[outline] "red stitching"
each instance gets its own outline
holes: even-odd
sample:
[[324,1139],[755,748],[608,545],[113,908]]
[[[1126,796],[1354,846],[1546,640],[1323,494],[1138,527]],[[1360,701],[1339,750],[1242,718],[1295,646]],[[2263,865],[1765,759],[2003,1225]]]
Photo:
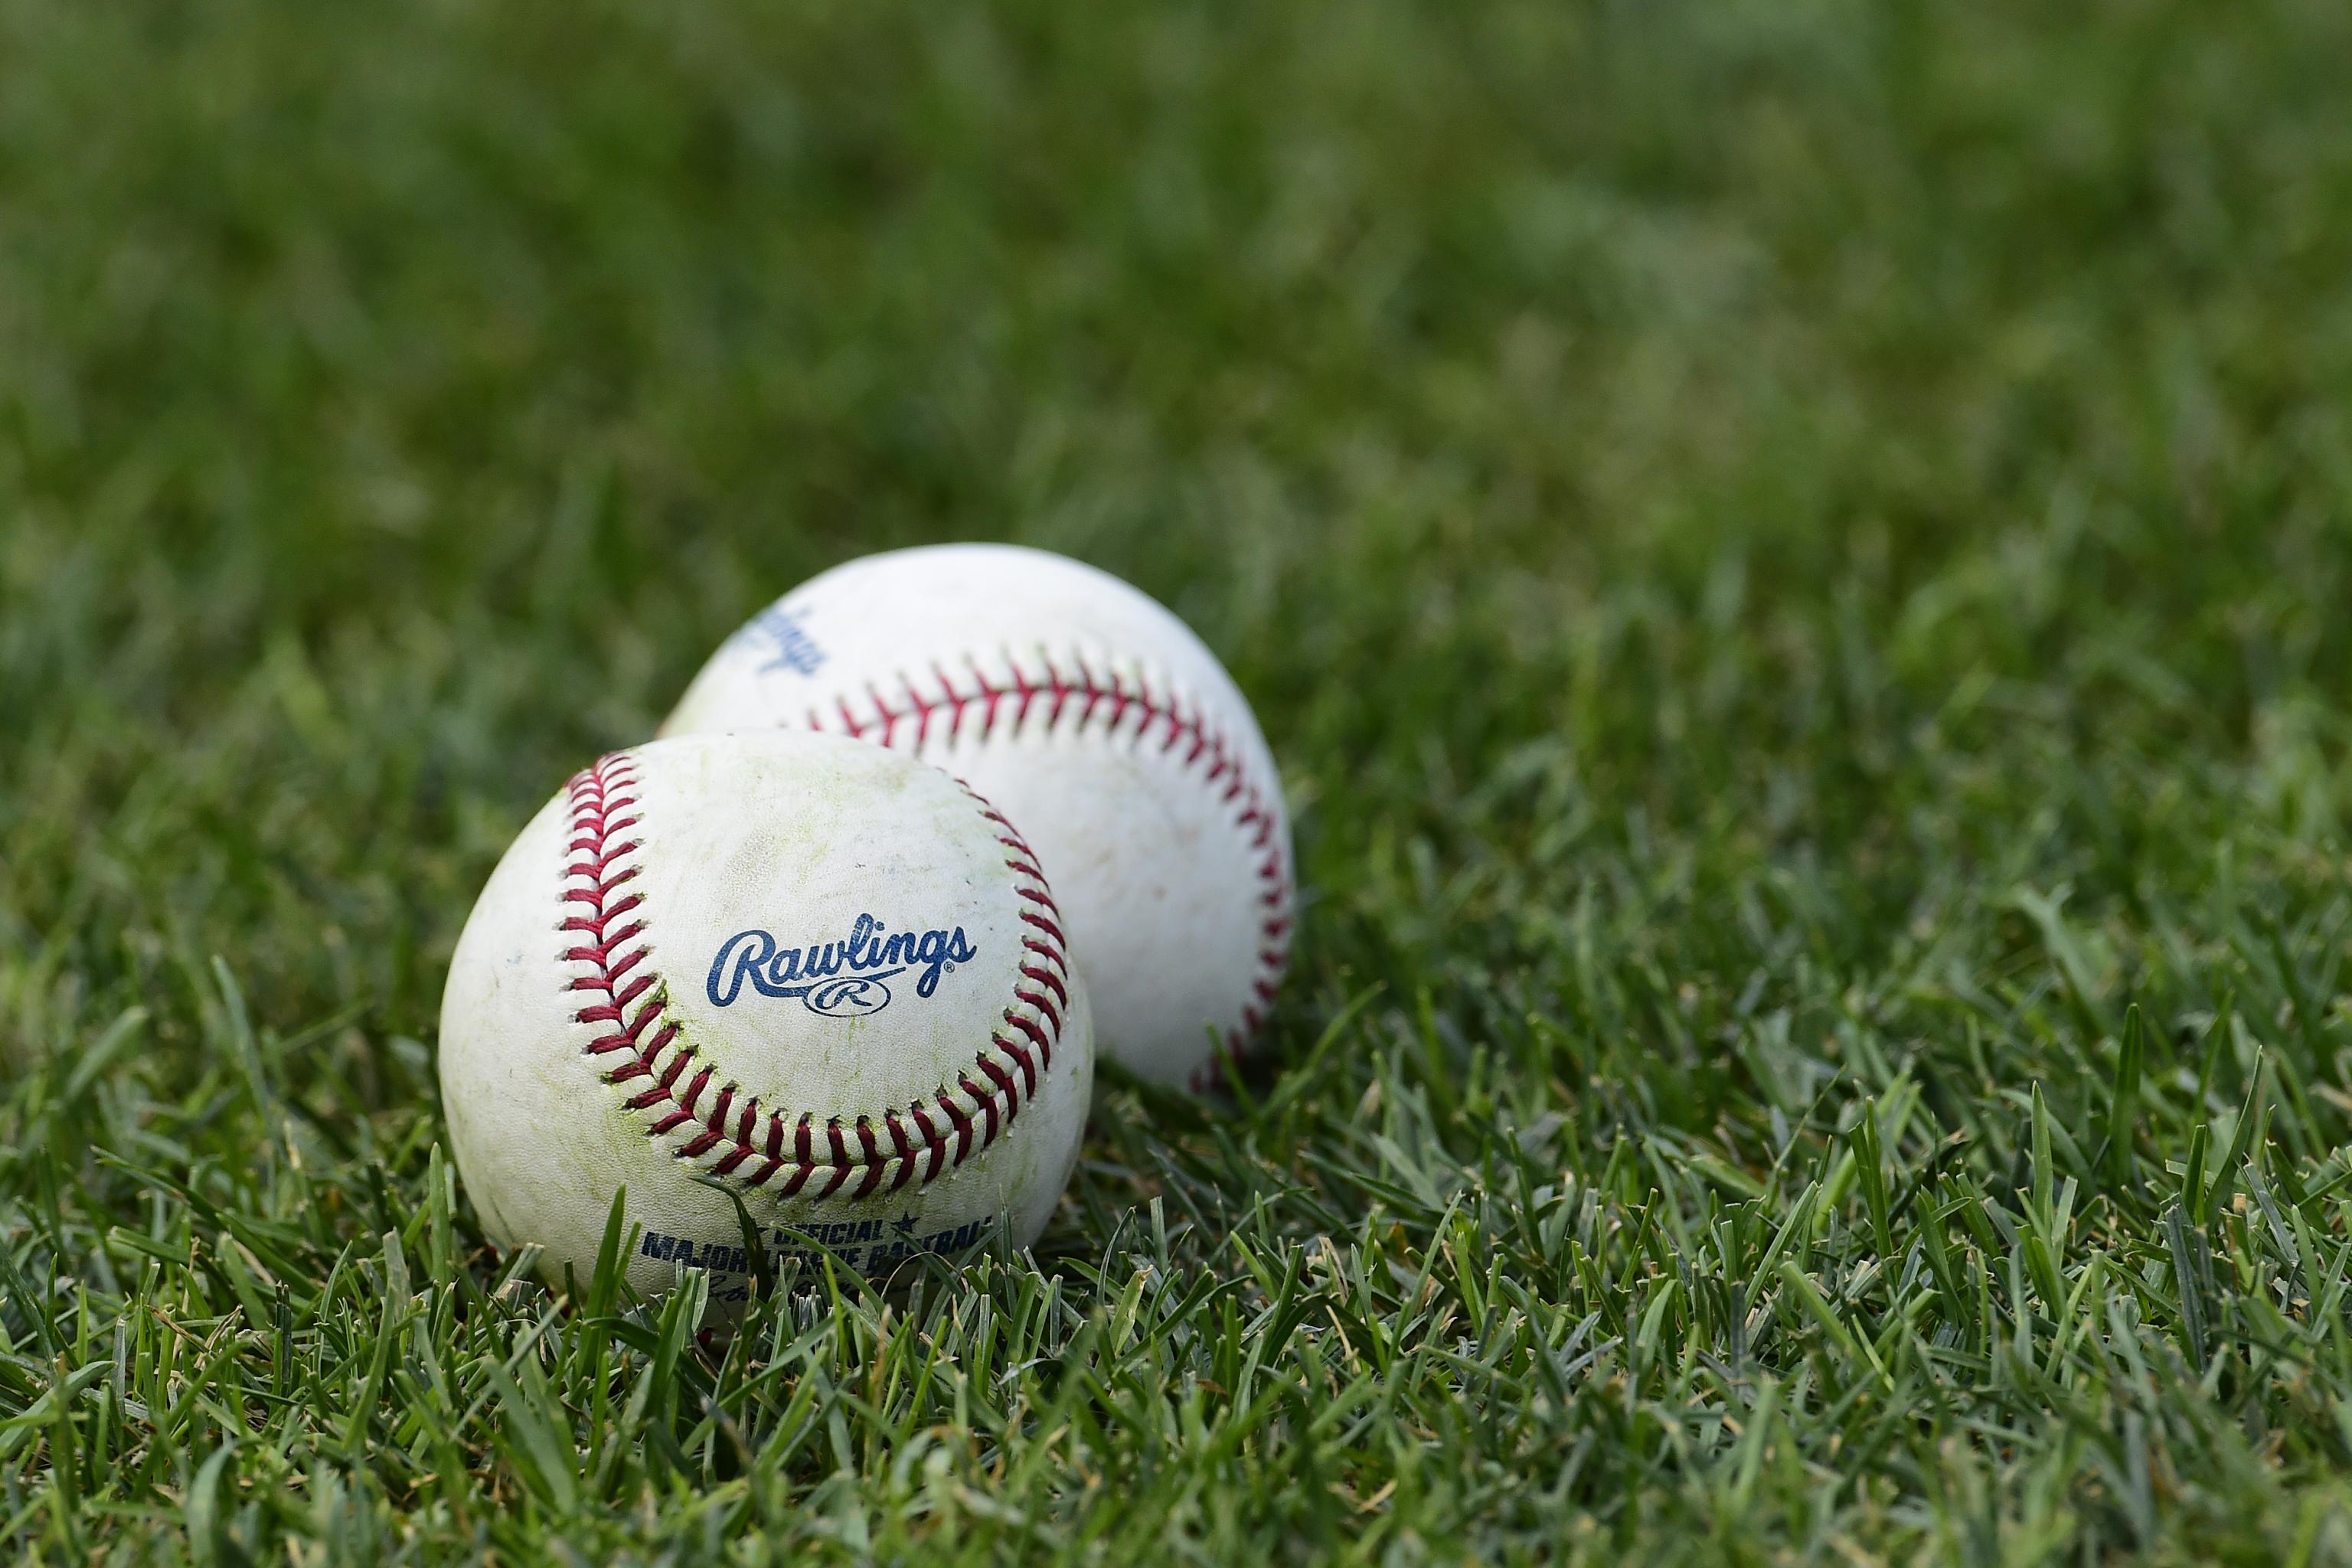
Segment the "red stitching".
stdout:
[[[1072,656],[1078,673],[1072,678],[1041,649],[1042,679],[1034,679],[1009,651],[1003,658],[1010,681],[993,683],[975,657],[966,656],[965,685],[936,660],[928,672],[939,689],[932,697],[902,673],[903,700],[896,703],[871,682],[864,693],[872,711],[861,716],[845,695],[834,700],[833,712],[812,707],[808,726],[893,745],[902,722],[911,721],[913,751],[919,754],[937,728],[950,744],[961,733],[967,710],[979,710],[978,738],[984,742],[997,727],[999,704],[1011,700],[1010,723],[1016,729],[1027,721],[1034,704],[1046,703],[1043,725],[1050,731],[1071,711],[1081,734],[1098,707],[1108,712],[1101,731],[1115,738],[1132,722],[1132,737],[1139,744],[1164,725],[1159,745],[1164,755],[1188,745],[1182,765],[1202,770],[1202,781],[1228,806],[1256,866],[1261,910],[1257,973],[1252,978],[1252,995],[1270,1003],[1287,964],[1294,892],[1271,795],[1247,774],[1238,746],[1209,722],[1204,710],[1155,687],[1146,674],[1097,676],[1082,653]],[[1245,1008],[1239,1031],[1221,1043],[1219,1055],[1246,1056],[1265,1019],[1263,1007]],[[1032,926],[1049,933],[1057,951],[1064,944],[1056,910],[1047,894],[1039,900],[1055,921],[1024,915]],[[1221,1063],[1213,1059],[1193,1076],[1195,1089],[1218,1081]],[[983,807],[987,819],[1002,827],[1027,860],[1016,831],[1003,816]],[[1034,878],[1040,895],[1045,889],[1033,863],[1014,868]]]
[[[740,1184],[757,1190],[782,1174],[782,1196],[796,1195],[822,1173],[817,1197],[830,1197],[856,1174],[856,1197],[933,1179],[952,1161],[956,1164],[992,1142],[1037,1088],[1040,1063],[1048,1068],[1063,1025],[1046,990],[1066,1008],[1069,968],[1061,931],[1035,910],[1057,912],[1028,846],[1003,817],[966,789],[1003,845],[1024,925],[1045,935],[1024,934],[1013,1004],[1003,1015],[1035,1048],[992,1035],[971,1064],[990,1089],[964,1070],[920,1101],[878,1113],[887,1147],[877,1139],[874,1116],[853,1116],[856,1148],[849,1146],[842,1120],[803,1111],[794,1121],[762,1107],[679,1039],[682,1025],[666,1016],[668,993],[639,938],[648,927],[643,917],[619,923],[645,901],[635,891],[607,906],[605,898],[641,869],[625,859],[640,849],[639,840],[614,841],[639,821],[634,759],[626,752],[606,756],[567,785],[571,831],[558,906],[592,911],[567,914],[556,929],[586,938],[561,951],[560,961],[576,966],[562,989],[585,994],[574,1021],[613,1026],[583,1047],[583,1054],[613,1062],[602,1077],[614,1087],[650,1079],[650,1086],[623,1100],[626,1108],[648,1115],[648,1136],[685,1135],[673,1152],[698,1161],[719,1150],[712,1170],[721,1176],[759,1162]],[[935,1123],[932,1107],[945,1112],[947,1127]],[[662,1026],[639,1045],[656,1018]]]

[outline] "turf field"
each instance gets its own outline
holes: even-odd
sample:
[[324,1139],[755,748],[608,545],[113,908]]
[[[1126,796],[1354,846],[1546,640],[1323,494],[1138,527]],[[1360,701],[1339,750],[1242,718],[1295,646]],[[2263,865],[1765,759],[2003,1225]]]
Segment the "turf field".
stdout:
[[[2327,2],[2000,4],[624,5],[615,0],[0,1],[0,1552],[56,1563],[1499,1562],[1779,1563],[2352,1563],[2352,10]],[[1108,1082],[1077,1181],[1037,1253],[939,1268],[893,1296],[805,1279],[721,1352],[697,1345],[691,1292],[648,1308],[595,1277],[559,1299],[490,1259],[444,1152],[433,1046],[442,973],[467,907],[507,839],[580,762],[645,736],[718,638],[783,586],[854,553],[950,536],[1018,538],[1119,571],[1191,619],[1259,704],[1297,812],[1305,924],[1266,1060],[1224,1107]]]

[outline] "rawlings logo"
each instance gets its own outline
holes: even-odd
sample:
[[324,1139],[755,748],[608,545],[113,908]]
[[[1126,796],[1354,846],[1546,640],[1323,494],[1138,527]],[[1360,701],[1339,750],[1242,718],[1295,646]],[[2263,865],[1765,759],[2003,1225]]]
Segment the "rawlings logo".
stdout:
[[800,999],[810,1011],[824,1016],[858,1016],[881,1011],[892,999],[887,981],[912,969],[920,970],[914,989],[926,999],[935,993],[941,974],[977,955],[963,928],[885,934],[884,925],[869,914],[859,914],[846,941],[782,948],[769,931],[754,929],[738,932],[720,944],[707,978],[707,994],[713,1006],[731,1006],[747,983],[762,996]]
[[765,675],[788,670],[804,676],[814,675],[825,660],[825,654],[803,625],[804,612],[788,610],[779,602],[761,611],[737,634],[737,640],[748,644],[765,644],[764,656],[758,671]]

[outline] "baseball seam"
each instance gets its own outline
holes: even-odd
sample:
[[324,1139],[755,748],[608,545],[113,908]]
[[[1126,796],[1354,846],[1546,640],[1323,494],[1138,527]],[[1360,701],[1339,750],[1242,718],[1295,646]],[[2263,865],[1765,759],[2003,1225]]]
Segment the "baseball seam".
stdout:
[[907,1106],[847,1118],[803,1110],[794,1120],[762,1106],[701,1056],[669,1010],[667,984],[652,967],[643,891],[627,886],[640,876],[642,838],[627,836],[642,820],[634,759],[625,752],[611,754],[573,777],[567,787],[569,829],[559,902],[568,910],[557,929],[580,939],[558,956],[573,970],[566,990],[596,998],[574,1013],[574,1021],[607,1026],[583,1054],[611,1065],[601,1076],[614,1087],[644,1083],[625,1095],[626,1108],[647,1118],[649,1137],[680,1137],[672,1151],[680,1159],[706,1161],[711,1173],[757,1190],[782,1177],[778,1195],[829,1198],[856,1180],[852,1199],[905,1187],[917,1174],[924,1184],[996,1141],[1050,1068],[1068,1005],[1069,973],[1059,912],[1029,847],[1009,823],[976,795],[971,795],[1005,852],[1021,910],[1022,941],[1012,999],[971,1066]]
[[[1003,727],[1017,734],[1034,714],[1041,714],[1040,732],[1051,734],[1067,721],[1081,734],[1099,719],[1098,733],[1115,737],[1128,731],[1138,745],[1155,739],[1165,755],[1182,750],[1184,767],[1202,770],[1203,783],[1230,808],[1255,868],[1258,911],[1257,965],[1238,1032],[1222,1046],[1235,1054],[1246,1053],[1265,1021],[1287,963],[1293,922],[1293,889],[1272,799],[1244,766],[1239,749],[1197,701],[1188,704],[1142,672],[1097,674],[1081,652],[1069,657],[1075,674],[1043,648],[1035,652],[1034,676],[1008,648],[1001,654],[1006,673],[993,678],[969,654],[961,672],[935,660],[929,669],[935,691],[901,671],[896,695],[868,683],[863,710],[844,695],[807,710],[807,725],[898,748],[901,740],[919,755],[934,737],[950,746],[974,723],[982,742]],[[1214,1061],[1195,1076],[1196,1087],[1215,1078]]]

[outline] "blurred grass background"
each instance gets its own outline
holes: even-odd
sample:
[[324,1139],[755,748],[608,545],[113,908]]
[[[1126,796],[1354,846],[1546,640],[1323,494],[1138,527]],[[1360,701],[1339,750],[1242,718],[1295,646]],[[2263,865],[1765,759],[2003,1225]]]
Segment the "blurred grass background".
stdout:
[[[15,1252],[0,1326],[18,1351],[1,1525],[56,1553],[325,1550],[327,1512],[195,1482],[227,1425],[154,1431],[60,1501],[39,1405],[62,1344],[146,1289],[224,1296],[191,1264],[142,1284],[126,1226],[169,1250],[215,1222],[100,1151],[262,1215],[310,1212],[248,1156],[290,1106],[331,1183],[422,1214],[437,1118],[429,1053],[443,964],[475,889],[513,830],[582,759],[642,737],[724,633],[785,586],[845,556],[933,538],[1019,538],[1122,573],[1192,620],[1258,702],[1297,806],[1309,911],[1276,1052],[1292,1084],[1224,1129],[1122,1088],[1051,1252],[1117,1272],[1150,1194],[1193,1194],[1176,1254],[1257,1301],[1235,1247],[1280,1259],[1349,1226],[1412,1274],[1468,1204],[1497,1225],[1592,1196],[1591,1273],[1507,1268],[1537,1300],[1683,1349],[1552,1395],[1470,1392],[1439,1355],[1314,1465],[1306,1434],[1064,1455],[1000,1432],[954,1462],[981,1494],[1023,1453],[1022,1528],[848,1489],[877,1535],[798,1541],[885,1556],[958,1525],[971,1552],[1391,1552],[1401,1560],[1634,1551],[1727,1561],[2351,1558],[2352,1350],[2325,1275],[2274,1288],[2346,1245],[2329,1164],[2347,1133],[2347,597],[2352,542],[2352,11],[2332,4],[1929,4],[658,7],[546,0],[0,4],[0,1236]],[[842,1461],[785,1474],[779,1502],[671,1478],[568,1515],[481,1411],[452,1500],[362,1445],[334,1482],[424,1557],[479,1546],[462,1498],[519,1499],[506,1551],[696,1551],[706,1521],[785,1533]],[[1716,1338],[1754,1307],[1761,1239],[1664,1291],[1657,1236],[1790,1214],[1815,1154],[1848,1172],[1805,1268],[1834,1307],[1959,1336],[1903,1366],[1900,1422],[1862,1442],[1837,1379],[1869,1357],[1790,1309],[1763,1363],[1799,1414],[1737,1487],[1755,1372]],[[2207,1235],[2249,1346],[2197,1345],[2129,1416],[2104,1293],[2139,1279],[2153,1325],[2178,1252],[2159,1216],[2172,1185],[2194,1225],[2263,1060],[2305,1235],[2217,1205]],[[2025,1378],[1980,1339],[2004,1314],[2074,1321],[1990,1243],[1983,1303],[1922,1299],[1926,1215],[2007,1204],[2076,1144],[2068,1171],[2104,1196],[2089,1328]],[[2128,1173],[2100,1151],[2129,1003],[2149,1017],[2146,1119]],[[1884,1107],[1888,1179],[1918,1200],[1874,1231],[1851,1140]],[[368,1219],[320,1200],[297,1307]],[[1528,1150],[1553,1185],[1512,1197],[1496,1165]],[[1485,1424],[1412,1459],[1451,1401]],[[1492,1480],[1445,1491],[1420,1469],[1457,1461]],[[1180,1354],[1150,1397],[1198,1397]],[[2092,1265],[2052,1240],[2060,1296]]]

